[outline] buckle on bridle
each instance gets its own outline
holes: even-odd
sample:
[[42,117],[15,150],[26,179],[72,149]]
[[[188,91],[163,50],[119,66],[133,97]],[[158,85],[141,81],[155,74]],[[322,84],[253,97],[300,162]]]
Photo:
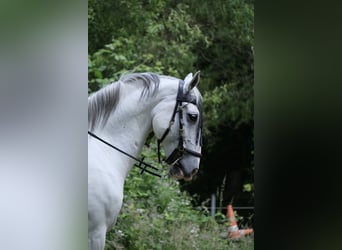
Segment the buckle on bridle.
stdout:
[[170,156],[163,161],[170,165],[174,165],[175,164],[181,159],[184,154],[184,147],[182,152],[178,147],[169,155]]

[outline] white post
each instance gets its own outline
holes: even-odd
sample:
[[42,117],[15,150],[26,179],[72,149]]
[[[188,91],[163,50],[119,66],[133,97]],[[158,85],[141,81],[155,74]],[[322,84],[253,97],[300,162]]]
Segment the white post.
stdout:
[[215,216],[216,210],[216,197],[214,193],[211,195],[211,215],[214,219]]

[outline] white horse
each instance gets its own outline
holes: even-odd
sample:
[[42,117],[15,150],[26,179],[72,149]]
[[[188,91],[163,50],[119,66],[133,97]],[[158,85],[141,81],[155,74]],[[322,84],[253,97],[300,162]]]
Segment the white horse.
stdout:
[[[178,179],[191,180],[199,168],[201,148],[201,114],[202,98],[196,86],[199,82],[199,71],[194,76],[190,72],[183,81],[174,77],[158,75],[151,73],[135,73],[124,76],[117,82],[111,84],[90,95],[88,99],[88,148],[88,250],[104,250],[106,232],[114,225],[122,205],[124,182],[135,161],[126,155],[138,157],[149,133],[153,131],[158,140],[158,147],[162,143],[167,157],[165,161],[170,167],[170,175]],[[111,148],[108,144],[118,148],[123,152]],[[98,139],[104,140],[107,144]]]

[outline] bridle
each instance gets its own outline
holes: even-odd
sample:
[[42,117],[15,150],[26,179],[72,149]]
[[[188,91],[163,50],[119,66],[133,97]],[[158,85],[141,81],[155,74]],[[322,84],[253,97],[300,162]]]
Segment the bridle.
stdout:
[[[199,158],[202,156],[201,153],[189,149],[184,146],[184,134],[183,136],[184,129],[183,110],[182,103],[191,103],[197,106],[196,100],[196,96],[192,95],[189,93],[183,94],[184,81],[180,79],[178,90],[176,102],[172,116],[169,122],[169,126],[164,132],[161,138],[157,140],[158,160],[160,164],[161,162],[160,144],[164,141],[166,137],[169,133],[174,123],[176,114],[177,112],[179,115],[179,134],[178,145],[170,155],[164,160],[167,164],[172,165],[176,164],[186,153]],[[160,175],[151,171],[146,168],[148,167],[158,171],[158,168],[148,163],[144,162],[144,156],[141,160],[113,145],[101,138],[96,135],[90,131],[87,131],[89,135],[110,147],[116,150],[139,163],[139,165],[135,164],[138,168],[142,169],[141,174],[146,171],[151,174],[156,176],[161,177]],[[200,114],[199,119],[199,125],[197,131],[196,144],[200,143],[202,147],[202,140],[201,136],[202,126],[202,119]],[[201,107],[198,107],[200,111],[201,111]],[[141,166],[144,165],[144,167]]]
[[[184,132],[183,125],[184,127],[183,113],[183,109],[182,105],[185,101],[185,103],[191,103],[197,106],[196,100],[195,96],[188,93],[184,93],[183,90],[184,84],[185,84],[183,80],[180,80],[178,90],[176,102],[169,124],[168,128],[164,132],[161,138],[157,140],[158,161],[161,162],[160,155],[161,157],[160,148],[160,144],[164,141],[166,137],[169,133],[174,123],[175,119],[176,113],[178,113],[179,119],[179,134],[178,145],[170,155],[164,160],[167,164],[172,165],[176,164],[185,154],[189,154],[196,157],[201,158],[201,153],[194,151],[189,149],[184,146]],[[199,119],[200,119],[198,129],[197,128],[196,144],[198,144],[199,139],[202,147],[201,129],[202,131],[202,119],[200,114]],[[200,107],[197,108],[201,111]]]

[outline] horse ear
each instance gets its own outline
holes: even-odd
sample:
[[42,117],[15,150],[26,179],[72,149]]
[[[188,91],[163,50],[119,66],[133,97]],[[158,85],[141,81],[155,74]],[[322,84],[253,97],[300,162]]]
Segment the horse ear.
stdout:
[[192,75],[194,74],[190,73],[186,76],[184,80],[185,84],[184,88],[186,92],[188,92],[192,89],[197,86],[200,80],[200,71],[197,71],[194,76]]

